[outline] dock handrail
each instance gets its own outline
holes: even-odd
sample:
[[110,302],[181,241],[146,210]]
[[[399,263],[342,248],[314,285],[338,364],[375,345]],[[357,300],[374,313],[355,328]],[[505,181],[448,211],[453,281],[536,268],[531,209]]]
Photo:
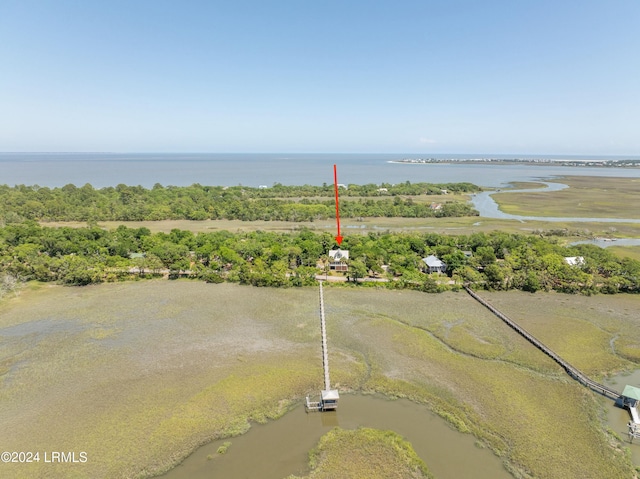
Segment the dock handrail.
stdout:
[[327,343],[326,326],[324,305],[323,290],[323,282],[319,281],[319,286],[320,316],[321,324],[322,350],[323,358],[324,382],[325,391],[330,389],[330,378],[328,356]]
[[585,386],[610,398],[616,400],[621,396],[620,392],[599,383],[591,379],[578,369],[563,359],[556,353],[531,334],[493,306],[465,285],[464,288],[467,293],[508,325],[531,343],[550,357],[565,370],[567,374]]

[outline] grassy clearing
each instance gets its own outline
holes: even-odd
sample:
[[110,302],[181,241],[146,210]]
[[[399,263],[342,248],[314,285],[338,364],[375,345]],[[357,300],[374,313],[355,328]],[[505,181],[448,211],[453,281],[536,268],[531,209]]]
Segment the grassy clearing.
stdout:
[[[260,231],[290,232],[305,228],[321,233],[325,231],[333,232],[337,226],[335,220],[319,220],[312,222],[218,220],[193,221],[187,220],[170,220],[168,221],[112,221],[98,222],[99,226],[108,229],[114,229],[122,224],[131,228],[145,227],[154,232],[163,232],[168,233],[173,229],[187,230],[196,233],[200,232],[225,231],[241,232]],[[370,231],[399,231],[403,230],[448,231],[453,233],[459,230],[472,227],[478,221],[478,217],[442,218],[424,218],[378,217],[372,218],[367,217],[358,219],[346,218],[340,220],[345,234],[353,234],[366,233]],[[42,222],[42,226],[59,227],[63,226],[74,227],[86,227],[86,222]],[[487,225],[487,231],[498,228]]]
[[[318,445],[310,455],[310,465],[312,472],[305,478],[312,479],[332,479],[338,477],[346,479],[368,479],[373,477],[383,479],[417,479],[422,478],[429,479],[433,477],[422,460],[418,457],[410,444],[394,432],[363,428],[351,431],[336,428],[322,437]],[[291,475],[289,479],[303,479]]]
[[[340,196],[340,203],[345,202],[355,202],[371,200],[372,201],[378,201],[386,199],[390,199],[392,200],[396,197],[404,199],[410,199],[415,203],[423,203],[425,204],[467,201],[469,198],[469,194],[463,193],[448,193],[445,195],[428,195],[424,194],[418,195],[408,195],[410,194],[396,195],[360,196]],[[317,196],[315,197],[293,197],[281,198],[285,200],[298,202],[302,200],[317,201],[326,201],[333,198]]]
[[[173,281],[149,281],[74,288],[52,287],[29,289],[0,303],[0,423],[5,425],[1,446],[7,450],[86,450],[89,461],[80,467],[67,465],[3,465],[12,477],[144,477],[161,472],[182,459],[199,444],[244,432],[251,422],[278,417],[307,394],[315,394],[322,385],[316,289],[272,289]],[[517,477],[561,478],[590,477],[602,479],[633,476],[631,463],[600,423],[601,399],[568,378],[560,368],[462,292],[431,295],[408,291],[330,287],[325,287],[333,382],[343,391],[356,390],[405,397],[428,406],[462,432],[469,432],[503,458]],[[640,327],[634,321],[640,297],[616,296],[579,297],[550,294],[494,293],[487,298],[588,374],[602,375],[633,367],[640,363]]]
[[569,188],[559,191],[552,192],[510,193],[497,193],[492,196],[503,211],[507,213],[521,215],[567,217],[599,217],[622,218],[635,218],[640,206],[640,179],[632,178],[580,177],[564,177],[556,181],[567,184]]
[[[343,235],[364,234],[371,232],[398,231],[414,231],[433,232],[441,234],[464,235],[480,232],[503,231],[511,233],[530,233],[534,231],[563,230],[584,232],[583,236],[603,236],[614,235],[618,237],[640,237],[640,224],[584,222],[574,223],[570,222],[522,221],[473,217],[462,217],[460,218],[363,218],[358,221],[349,219],[341,221]],[[191,231],[195,233],[226,230],[234,232],[261,231],[292,232],[304,227],[318,233],[335,231],[335,221],[298,222],[266,221],[213,220],[203,221],[174,220],[164,221],[99,222],[99,226],[108,229],[115,229],[121,224],[131,228],[147,227],[150,231],[168,233],[173,229]],[[86,222],[46,222],[42,226],[57,227],[63,226],[74,227],[86,227]]]
[[612,246],[607,249],[620,257],[625,257],[636,260],[640,261],[640,246],[632,246],[628,247],[622,246]]

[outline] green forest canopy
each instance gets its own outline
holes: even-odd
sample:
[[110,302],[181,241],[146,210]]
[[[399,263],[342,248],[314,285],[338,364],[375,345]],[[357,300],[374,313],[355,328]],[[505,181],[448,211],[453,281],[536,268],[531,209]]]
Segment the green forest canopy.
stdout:
[[[0,184],[0,219],[11,222],[26,219],[41,221],[133,221],[181,219],[194,220],[221,219],[251,221],[258,220],[311,221],[335,217],[334,186],[285,186],[278,184],[268,188],[205,186],[197,184],[186,187],[164,186],[157,184],[151,189],[124,185],[95,189],[89,184],[79,187],[70,184],[60,188],[18,185],[14,187]],[[470,183],[431,184],[406,182],[397,185],[385,184],[350,185],[346,188],[340,188],[340,196],[350,200],[341,202],[340,213],[344,218],[367,217],[437,217],[478,215],[466,201],[445,201],[434,209],[428,201],[413,201],[416,196],[436,195],[442,197],[447,193],[474,193],[481,189]]]
[[[151,233],[149,229],[120,227],[109,231],[98,227],[62,228],[43,227],[32,220],[18,224],[10,224],[0,228],[0,273],[22,280],[54,281],[66,284],[84,284],[166,274],[173,276],[185,276],[211,282],[231,281],[260,286],[297,286],[314,284],[317,274],[323,274],[329,250],[337,248],[331,233],[318,234],[306,229],[287,234],[270,232],[233,233],[228,231],[197,233],[175,229],[168,233]],[[478,288],[495,289],[550,290],[587,293],[640,292],[640,262],[629,258],[621,259],[605,249],[585,244],[562,247],[557,238],[499,232],[454,236],[431,233],[379,233],[346,236],[341,247],[350,251],[348,278],[353,281],[371,274],[389,281],[375,284],[380,287],[417,289],[435,292],[469,283]],[[435,254],[447,264],[447,275],[424,274],[422,258]],[[583,261],[572,266],[564,260],[571,256],[581,256]]]

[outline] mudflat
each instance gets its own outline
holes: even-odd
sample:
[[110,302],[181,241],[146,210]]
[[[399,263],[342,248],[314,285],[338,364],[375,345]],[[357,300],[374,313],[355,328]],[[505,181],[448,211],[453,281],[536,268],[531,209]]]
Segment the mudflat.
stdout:
[[[2,472],[9,477],[149,477],[171,468],[202,443],[245,432],[251,423],[279,417],[322,386],[317,296],[317,288],[274,289],[161,280],[106,284],[79,288],[40,286],[0,302],[0,421],[3,425],[2,449],[10,451],[56,451],[85,453],[86,462],[2,463]],[[327,286],[325,290],[332,382],[342,391],[378,392],[424,404],[461,432],[473,434],[479,443],[501,457],[511,471],[526,471],[539,478],[632,477],[634,469],[619,439],[611,435],[602,424],[603,399],[574,382],[554,363],[463,292],[433,295],[416,292]],[[543,340],[549,342],[574,365],[595,377],[639,366],[640,333],[633,313],[640,308],[640,297],[620,295],[592,297],[515,293],[486,294],[489,299]]]

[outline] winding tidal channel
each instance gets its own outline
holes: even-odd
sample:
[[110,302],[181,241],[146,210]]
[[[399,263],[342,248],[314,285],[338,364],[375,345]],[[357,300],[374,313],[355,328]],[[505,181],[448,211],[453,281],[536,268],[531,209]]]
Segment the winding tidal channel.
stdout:
[[225,454],[215,452],[226,440],[218,440],[201,447],[174,469],[160,477],[164,479],[244,478],[281,479],[291,474],[304,475],[308,473],[308,453],[316,444],[321,436],[337,426],[346,429],[365,427],[395,431],[409,441],[420,458],[425,461],[430,471],[439,479],[456,479],[472,477],[476,479],[507,479],[512,477],[503,466],[501,460],[489,450],[477,446],[473,436],[455,431],[442,419],[431,412],[425,407],[406,400],[389,400],[379,396],[359,395],[343,395],[338,411],[322,413],[306,413],[301,404],[281,418],[263,425],[254,424],[246,434],[230,439],[231,445]]
[[[541,221],[558,222],[591,222],[614,223],[640,223],[640,218],[604,218],[582,217],[563,217],[529,216],[515,215],[506,213],[500,210],[499,206],[491,195],[498,191],[486,191],[477,194],[472,197],[472,202],[475,209],[479,211],[480,217],[500,219],[510,219],[524,221],[533,221],[537,220]],[[543,182],[547,187],[543,189],[537,188],[531,189],[507,190],[501,191],[504,193],[527,193],[548,191],[546,192],[559,191],[569,187],[568,185],[557,183]]]

